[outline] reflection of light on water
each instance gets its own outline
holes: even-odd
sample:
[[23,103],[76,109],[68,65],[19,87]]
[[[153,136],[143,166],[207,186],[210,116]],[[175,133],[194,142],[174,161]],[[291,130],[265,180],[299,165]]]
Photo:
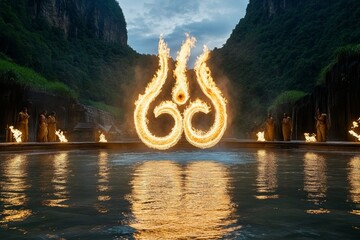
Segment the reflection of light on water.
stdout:
[[[304,157],[304,189],[307,193],[307,197],[308,201],[312,202],[316,205],[319,205],[326,200],[327,187],[326,164],[325,158],[318,154],[312,153],[306,153]],[[312,214],[316,214],[329,213],[330,211],[326,209],[320,208],[318,209],[311,209],[306,211],[307,213]]]
[[[360,157],[353,157],[348,164],[348,170],[349,192],[352,202],[356,203],[360,203]],[[351,211],[351,213],[356,215],[360,215],[360,210],[355,210],[355,209]]]
[[70,199],[69,198],[69,192],[67,188],[68,177],[69,173],[68,166],[68,153],[58,153],[60,154],[56,154],[52,160],[54,171],[53,177],[51,181],[51,182],[54,192],[55,193],[51,194],[52,198],[47,200],[44,200],[43,204],[46,206],[55,207],[59,207],[66,208],[70,206],[65,202]]
[[228,191],[229,185],[229,177],[227,173],[227,169],[218,163],[210,162],[194,162],[182,167],[175,163],[170,161],[149,161],[141,165],[135,170],[134,177],[132,181],[132,194],[131,198],[132,204],[132,211],[136,220],[130,225],[137,230],[136,238],[143,239],[187,239],[204,238],[209,239],[220,238],[235,229],[229,226],[237,221],[231,218],[234,210]]
[[0,201],[3,202],[3,209],[1,213],[1,218],[0,223],[5,223],[17,221],[22,221],[33,214],[30,209],[26,209],[28,198],[25,192],[31,186],[26,182],[27,174],[26,170],[27,162],[27,157],[24,155],[15,155],[14,157],[10,157],[5,160],[3,164],[3,179],[1,183]]
[[108,153],[104,151],[99,152],[98,163],[98,184],[97,189],[99,196],[98,194],[98,199],[99,203],[95,205],[95,207],[99,213],[107,213],[108,209],[104,203],[110,200],[111,198],[108,194],[109,188],[108,183],[109,185],[109,176],[108,157]]
[[276,191],[278,186],[277,181],[277,162],[274,153],[270,152],[266,152],[265,150],[257,150],[257,163],[258,161],[257,170],[258,172],[256,181],[257,185],[257,189],[258,195],[255,197],[258,199],[267,199],[278,198],[278,194],[274,194]]

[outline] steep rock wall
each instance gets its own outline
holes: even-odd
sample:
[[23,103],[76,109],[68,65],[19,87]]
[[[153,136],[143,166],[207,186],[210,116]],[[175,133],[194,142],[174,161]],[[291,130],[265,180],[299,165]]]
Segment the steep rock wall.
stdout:
[[106,42],[114,42],[126,46],[127,44],[127,33],[125,19],[121,10],[115,0],[95,0],[91,1],[81,0],[28,0],[29,11],[32,17],[44,19],[49,25],[57,29],[61,30],[66,38],[78,38],[84,36],[91,37],[95,37]]

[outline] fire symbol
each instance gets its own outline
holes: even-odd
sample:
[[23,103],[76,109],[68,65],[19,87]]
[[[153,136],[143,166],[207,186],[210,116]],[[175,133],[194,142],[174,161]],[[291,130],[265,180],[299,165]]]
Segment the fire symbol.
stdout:
[[177,57],[177,62],[174,74],[176,81],[172,91],[172,101],[164,101],[154,108],[154,112],[155,118],[162,114],[168,114],[173,118],[175,123],[169,134],[162,137],[156,136],[151,133],[148,127],[149,122],[146,116],[150,105],[160,93],[167,78],[169,53],[170,51],[162,37],[160,37],[158,48],[159,58],[159,69],[147,86],[143,95],[139,95],[138,99],[135,103],[134,120],[136,130],[139,137],[148,147],[163,150],[167,149],[177,144],[180,139],[183,131],[188,142],[197,147],[202,148],[210,148],[219,142],[225,132],[227,125],[226,100],[212,78],[210,70],[206,63],[209,56],[209,50],[205,47],[202,55],[198,57],[194,68],[196,75],[197,81],[202,91],[211,101],[214,107],[215,113],[215,119],[213,124],[207,132],[193,128],[192,123],[192,118],[196,113],[201,112],[206,114],[210,112],[210,106],[202,100],[197,99],[189,104],[182,115],[177,107],[186,103],[189,99],[189,84],[186,77],[186,67],[190,54],[190,50],[195,44],[196,39],[186,34],[186,39],[183,43]]

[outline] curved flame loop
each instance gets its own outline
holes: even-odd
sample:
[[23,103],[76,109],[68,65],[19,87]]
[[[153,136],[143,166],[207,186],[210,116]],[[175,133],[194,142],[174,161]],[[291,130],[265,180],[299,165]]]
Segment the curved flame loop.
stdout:
[[170,133],[163,137],[156,136],[151,133],[148,127],[148,120],[146,116],[150,105],[160,93],[162,88],[165,83],[167,77],[168,67],[169,49],[161,36],[160,38],[158,49],[159,55],[159,69],[151,81],[146,88],[144,94],[139,96],[138,100],[135,102],[136,108],[135,106],[134,117],[135,127],[139,137],[148,147],[163,150],[167,149],[175,145],[180,140],[182,133],[182,118],[176,104],[170,101],[163,102],[154,109],[155,118],[162,114],[166,113],[172,116],[175,120],[175,124]]
[[209,68],[206,63],[209,56],[209,52],[208,47],[204,46],[203,54],[199,56],[195,64],[195,70],[198,84],[199,84],[202,91],[211,101],[214,107],[215,113],[215,119],[213,124],[207,132],[204,132],[193,128],[191,120],[195,113],[202,112],[206,114],[210,112],[210,107],[203,101],[198,99],[194,102],[192,102],[184,112],[184,131],[187,141],[193,145],[200,148],[208,148],[213,146],[218,143],[221,139],[226,129],[227,124],[226,100],[223,96],[221,92],[216,85],[211,76],[211,72]]

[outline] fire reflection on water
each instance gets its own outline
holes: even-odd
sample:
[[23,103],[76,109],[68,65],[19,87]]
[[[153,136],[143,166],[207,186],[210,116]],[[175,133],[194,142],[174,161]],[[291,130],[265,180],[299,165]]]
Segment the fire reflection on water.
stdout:
[[182,239],[189,239],[200,238],[205,235],[207,239],[215,239],[220,238],[236,229],[230,226],[236,222],[236,217],[233,216],[235,209],[228,192],[229,186],[229,178],[227,169],[221,164],[209,161],[195,162],[182,166],[171,161],[150,161],[144,163],[136,168],[132,182],[132,195],[130,198],[132,205],[132,209],[135,219],[131,226],[137,230],[135,237],[141,239],[169,239],[173,238]]
[[98,186],[97,184],[98,200],[99,201],[95,206],[95,207],[99,213],[106,213],[108,212],[108,208],[106,204],[105,203],[111,199],[111,198],[108,193],[110,189],[109,184],[109,176],[108,157],[108,153],[102,150],[99,154],[98,161]]
[[[353,157],[348,164],[348,168],[349,170],[348,174],[349,188],[349,192],[351,200],[355,203],[358,204],[360,203],[360,157]],[[355,209],[351,211],[351,213],[356,215],[360,215],[360,210]]]
[[30,186],[27,180],[27,157],[24,155],[16,155],[7,158],[3,163],[3,168],[1,185],[2,191],[0,196],[0,200],[4,205],[1,211],[1,218],[0,222],[1,224],[5,223],[22,221],[32,215],[32,211],[26,208],[27,203],[28,199],[26,192]]
[[51,207],[59,207],[66,208],[70,206],[65,202],[69,200],[69,191],[67,186],[69,173],[68,166],[68,153],[64,152],[55,155],[52,159],[53,169],[54,169],[53,176],[51,181],[53,192],[50,196],[50,199],[44,200],[43,205]]
[[[327,194],[327,190],[326,161],[324,157],[318,154],[309,152],[304,155],[304,189],[307,193],[307,201],[312,202],[317,206],[321,206],[322,203],[326,201]],[[312,214],[320,214],[329,213],[330,211],[321,207],[317,209],[310,209],[305,212]]]
[[257,188],[257,192],[256,199],[269,199],[278,198],[278,195],[274,193],[276,192],[278,187],[277,172],[277,161],[274,153],[263,150],[258,150],[256,155],[258,164],[257,167],[257,177],[256,182]]

